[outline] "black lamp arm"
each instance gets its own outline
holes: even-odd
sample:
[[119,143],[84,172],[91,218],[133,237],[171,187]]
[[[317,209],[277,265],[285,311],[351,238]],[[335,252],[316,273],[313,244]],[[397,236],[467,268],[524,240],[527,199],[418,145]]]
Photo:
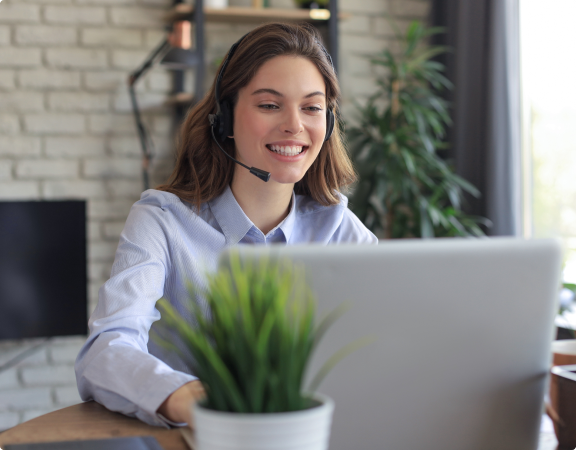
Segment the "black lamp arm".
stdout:
[[140,110],[137,101],[134,84],[129,84],[129,90],[133,112],[136,124],[137,131],[142,151],[142,170],[144,191],[150,188],[149,181],[149,174],[148,170],[150,161],[153,155],[153,142],[141,118]]
[[141,66],[129,75],[128,84],[131,86],[135,84],[147,71],[155,65],[158,58],[162,56],[170,49],[170,45],[168,39],[164,39],[150,54]]
[[141,66],[130,74],[128,80],[128,84],[132,107],[138,135],[142,151],[142,172],[144,191],[150,188],[149,178],[149,165],[153,155],[153,143],[147,129],[142,120],[136,94],[135,87],[136,82],[149,70],[153,67],[160,58],[164,56],[166,52],[170,49],[170,44],[166,38],[162,43],[155,48]]

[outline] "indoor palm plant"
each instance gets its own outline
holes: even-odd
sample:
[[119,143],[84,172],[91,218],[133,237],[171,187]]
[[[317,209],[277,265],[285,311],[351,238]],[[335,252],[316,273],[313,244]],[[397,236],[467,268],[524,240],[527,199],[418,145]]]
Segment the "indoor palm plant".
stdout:
[[[162,316],[162,325],[155,338],[167,348],[178,352],[183,360],[188,361],[206,389],[206,399],[195,410],[197,445],[200,450],[218,448],[209,444],[218,441],[221,446],[225,440],[234,449],[266,448],[267,442],[282,440],[283,448],[301,448],[304,442],[317,444],[306,448],[322,449],[327,448],[333,403],[330,399],[313,394],[321,380],[342,353],[329,360],[306,390],[303,385],[306,368],[312,352],[323,334],[340,313],[341,309],[332,312],[319,324],[315,325],[315,299],[306,283],[304,271],[283,260],[241,261],[237,253],[231,252],[228,266],[207,277],[207,287],[202,293],[192,289],[186,313],[178,313],[166,299],[159,300],[158,306]],[[235,434],[240,429],[242,438]]]
[[425,39],[442,30],[438,28],[425,29],[419,22],[412,22],[404,36],[397,36],[401,47],[397,53],[387,50],[371,60],[372,64],[383,69],[377,83],[378,89],[368,100],[365,106],[358,108],[358,124],[347,131],[351,154],[359,175],[359,181],[351,198],[351,208],[370,230],[382,238],[461,236],[479,236],[484,234],[478,224],[487,224],[486,220],[465,214],[461,209],[464,191],[478,197],[478,190],[455,173],[448,163],[436,153],[445,147],[444,141],[446,127],[450,122],[447,102],[439,95],[442,90],[451,88],[451,83],[443,74],[444,66],[432,58],[447,51],[445,47],[426,45]]

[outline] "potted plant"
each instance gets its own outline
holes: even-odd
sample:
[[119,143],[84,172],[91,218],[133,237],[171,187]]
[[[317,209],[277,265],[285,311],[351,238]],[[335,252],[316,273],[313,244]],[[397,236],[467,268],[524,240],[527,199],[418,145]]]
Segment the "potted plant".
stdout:
[[359,174],[359,181],[350,200],[351,208],[365,225],[381,238],[468,236],[480,236],[484,234],[479,224],[489,225],[487,220],[465,214],[462,210],[463,191],[478,197],[480,192],[467,181],[456,175],[450,165],[436,153],[446,147],[442,140],[450,120],[447,103],[439,94],[442,90],[451,88],[451,83],[443,74],[444,66],[432,58],[447,51],[445,47],[426,45],[425,39],[442,30],[438,28],[426,28],[414,21],[403,36],[398,33],[399,50],[394,53],[388,49],[370,61],[382,70],[377,82],[378,89],[363,107],[358,106],[358,124],[346,131],[352,158]]
[[206,400],[194,406],[196,444],[197,450],[228,449],[327,449],[333,408],[333,401],[315,392],[319,383],[336,361],[352,348],[346,348],[326,363],[306,390],[303,385],[307,364],[315,347],[332,322],[341,314],[341,308],[332,312],[319,325],[315,324],[315,299],[306,283],[304,270],[282,260],[241,261],[237,253],[232,252],[228,266],[207,277],[207,287],[201,293],[192,288],[187,311],[180,313],[164,298],[158,304],[163,323],[155,339],[167,348],[178,352],[184,361],[188,361],[206,389]]

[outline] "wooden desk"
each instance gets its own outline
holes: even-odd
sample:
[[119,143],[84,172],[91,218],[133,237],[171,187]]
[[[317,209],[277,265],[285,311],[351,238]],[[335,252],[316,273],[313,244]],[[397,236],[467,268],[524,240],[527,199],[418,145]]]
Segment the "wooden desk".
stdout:
[[[148,435],[154,436],[165,450],[189,450],[178,429],[166,429],[147,425],[142,422],[108,410],[96,402],[87,402],[59,410],[39,417],[19,425],[0,434],[0,448],[5,444],[72,440],[81,440],[129,436]],[[557,441],[551,432],[541,434],[538,450],[555,450]]]
[[6,444],[77,440],[99,439],[117,437],[150,435],[155,437],[165,450],[190,450],[178,429],[166,429],[145,424],[138,420],[108,410],[96,402],[87,402],[62,409],[36,418],[19,425],[0,434],[0,448]]

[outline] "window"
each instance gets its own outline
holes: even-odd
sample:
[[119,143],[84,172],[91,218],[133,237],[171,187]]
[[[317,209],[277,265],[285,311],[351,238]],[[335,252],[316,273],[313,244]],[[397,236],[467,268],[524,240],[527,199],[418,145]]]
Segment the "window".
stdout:
[[521,52],[523,99],[524,169],[525,211],[524,228],[528,236],[539,237],[562,237],[567,246],[565,258],[564,281],[576,283],[576,50],[576,27],[572,24],[576,13],[576,0],[521,0]]

